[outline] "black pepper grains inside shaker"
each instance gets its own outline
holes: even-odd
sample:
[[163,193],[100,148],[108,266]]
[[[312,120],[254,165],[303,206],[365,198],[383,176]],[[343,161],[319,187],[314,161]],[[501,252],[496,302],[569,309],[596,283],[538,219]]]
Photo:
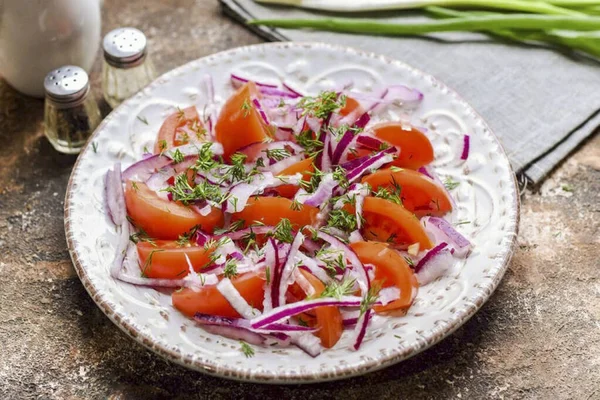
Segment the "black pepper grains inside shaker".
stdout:
[[68,154],[78,154],[101,120],[101,115],[95,100],[89,95],[89,79],[87,74],[81,67],[66,65],[49,72],[44,81],[45,95],[45,110],[44,114],[45,134],[49,141],[57,151]]

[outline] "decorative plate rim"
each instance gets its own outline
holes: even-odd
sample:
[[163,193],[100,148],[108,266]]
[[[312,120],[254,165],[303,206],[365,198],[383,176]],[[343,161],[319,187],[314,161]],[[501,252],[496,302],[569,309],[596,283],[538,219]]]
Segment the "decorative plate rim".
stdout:
[[169,77],[193,70],[207,60],[243,52],[250,52],[258,48],[321,48],[382,61],[411,71],[423,77],[429,77],[440,87],[444,89],[474,115],[495,141],[501,150],[501,156],[509,161],[501,142],[480,114],[454,90],[433,76],[398,60],[386,56],[349,47],[316,42],[277,42],[237,47],[190,61],[163,74],[131,98],[122,103],[107,116],[96,129],[82,150],[73,167],[67,186],[64,207],[65,234],[69,253],[78,276],[89,295],[108,318],[124,332],[138,343],[167,360],[192,369],[214,376],[242,381],[278,384],[309,383],[338,380],[361,375],[379,370],[409,358],[433,346],[454,332],[476,313],[491,296],[504,276],[514,252],[520,219],[520,200],[516,176],[509,163],[509,171],[513,181],[514,201],[510,208],[514,211],[514,231],[497,272],[486,291],[479,291],[469,299],[470,305],[457,311],[451,320],[437,326],[429,332],[429,340],[420,340],[401,350],[393,349],[385,356],[380,355],[354,368],[342,367],[330,372],[306,373],[297,373],[286,375],[274,375],[262,372],[247,371],[243,372],[234,366],[219,364],[204,362],[182,358],[180,353],[154,342],[150,335],[142,332],[120,317],[107,303],[100,301],[100,291],[93,286],[86,271],[83,267],[74,243],[70,220],[72,194],[74,187],[74,179],[83,155],[88,151],[93,140],[121,109],[128,107],[129,102],[149,88],[160,85]]

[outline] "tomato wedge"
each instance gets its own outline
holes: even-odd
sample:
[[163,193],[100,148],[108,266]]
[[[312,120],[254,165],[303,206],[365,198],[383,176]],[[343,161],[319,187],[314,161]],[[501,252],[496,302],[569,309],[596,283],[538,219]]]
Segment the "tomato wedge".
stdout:
[[200,141],[203,137],[205,130],[200,120],[197,110],[195,106],[191,106],[169,115],[163,123],[159,131],[154,148],[154,153],[160,153],[168,149],[185,144],[191,141]]
[[384,169],[368,175],[362,179],[362,183],[369,184],[374,191],[382,187],[394,190],[396,186],[400,188],[400,196],[402,200],[404,208],[414,213],[418,216],[430,215],[441,216],[452,210],[452,204],[444,188],[443,188],[431,179],[420,173],[412,170],[406,169],[393,170],[389,169]]
[[250,144],[264,141],[270,137],[268,128],[253,104],[252,99],[260,99],[260,94],[254,82],[249,82],[245,84],[227,100],[221,111],[215,126],[215,133],[217,141],[223,145],[225,158],[227,159],[238,150]]
[[257,222],[267,225],[276,226],[282,219],[286,218],[290,220],[293,229],[298,229],[306,225],[313,225],[317,220],[318,208],[306,205],[302,205],[300,209],[294,209],[292,200],[279,197],[253,197],[248,200],[247,205],[242,211],[232,214],[232,221],[243,220],[246,227],[254,224]]
[[223,223],[223,214],[220,209],[213,208],[207,216],[203,216],[184,205],[161,198],[144,183],[127,181],[125,191],[125,200],[128,214],[137,226],[145,230],[150,237],[158,239],[169,239],[176,240],[182,234],[190,230],[198,224],[203,231],[212,233],[215,227],[220,227]]
[[345,116],[356,110],[358,114],[358,112],[360,112],[361,107],[358,101],[350,97],[346,97],[346,102],[344,107],[340,109],[339,113],[340,115]]
[[[229,303],[216,287],[216,285],[208,285],[200,287],[197,292],[189,288],[185,288],[172,294],[172,303],[174,307],[187,316],[192,317],[197,313],[233,318],[241,318],[239,314]],[[233,285],[244,299],[253,307],[262,310],[263,306],[264,292],[264,280],[255,273],[251,272],[230,279]]]
[[390,249],[388,244],[377,242],[356,242],[349,245],[356,253],[362,263],[375,265],[375,278],[372,284],[387,287],[396,286],[400,291],[400,298],[383,306],[374,306],[375,312],[382,312],[394,310],[405,310],[411,305],[418,288],[418,283],[414,274],[402,256],[392,249]]
[[398,167],[417,169],[433,161],[434,157],[434,152],[431,143],[425,134],[413,127],[399,122],[388,122],[375,125],[371,128],[375,136],[396,146],[400,147],[400,153],[398,157],[392,164]]
[[[308,158],[292,165],[285,169],[281,171],[278,175],[293,175],[297,173],[302,173],[302,180],[309,180],[311,177],[311,175],[314,171],[313,158]],[[280,196],[288,198],[293,198],[299,189],[300,186],[289,184],[276,187],[275,190]]]
[[[321,339],[321,343],[324,347],[329,348],[333,347],[339,340],[343,331],[343,319],[338,307],[332,306],[320,307],[315,309],[314,313],[316,317],[316,325],[318,330],[315,334]],[[315,296],[318,297],[325,289],[324,284],[316,277],[310,273],[304,270],[299,270],[313,287],[315,290]]]
[[177,241],[165,240],[155,240],[152,242],[138,242],[136,245],[143,274],[150,278],[177,279],[185,277],[189,272],[189,267],[186,258],[187,255],[195,271],[198,272],[203,266],[208,265],[213,249],[206,249],[202,246],[191,244],[180,246]]
[[399,246],[407,246],[419,242],[421,250],[433,247],[432,243],[420,222],[414,214],[407,210],[402,206],[391,201],[375,197],[366,197],[363,206],[363,216],[365,223],[361,232],[366,239],[381,242],[388,242],[393,243]]

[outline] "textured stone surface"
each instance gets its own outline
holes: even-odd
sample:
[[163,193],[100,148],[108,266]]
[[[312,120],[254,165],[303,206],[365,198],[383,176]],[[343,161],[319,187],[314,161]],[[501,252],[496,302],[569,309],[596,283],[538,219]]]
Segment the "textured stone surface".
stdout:
[[[472,320],[439,345],[399,365],[359,378],[332,383],[303,386],[274,386],[245,384],[209,377],[166,362],[134,343],[116,328],[94,304],[76,277],[66,247],[63,225],[63,197],[74,158],[56,154],[42,135],[43,102],[21,96],[0,80],[0,282],[0,399],[48,398],[53,399],[111,398],[116,399],[209,399],[250,398],[314,399],[338,397],[346,399],[396,398],[521,398],[600,399],[600,136],[589,141],[551,176],[536,192],[528,192],[522,206],[520,241],[511,266],[497,291]],[[145,1],[105,0],[103,32],[122,25],[138,26],[148,34],[155,63],[161,72],[198,57],[235,46],[260,42],[257,38],[220,15],[216,0]],[[99,63],[92,75],[95,93],[99,97]]]

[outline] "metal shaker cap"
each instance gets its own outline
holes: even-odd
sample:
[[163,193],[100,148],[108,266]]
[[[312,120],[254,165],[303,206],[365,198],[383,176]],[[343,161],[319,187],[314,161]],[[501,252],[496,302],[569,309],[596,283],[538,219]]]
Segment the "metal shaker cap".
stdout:
[[81,68],[77,66],[68,65],[56,69],[48,73],[44,81],[44,86],[47,97],[58,103],[70,103],[82,99],[87,93],[89,89],[89,79],[87,73]]
[[129,27],[118,28],[108,33],[103,40],[103,47],[105,60],[110,64],[119,68],[128,68],[136,66],[142,63],[145,57],[146,53],[147,40],[143,32],[135,28]]

